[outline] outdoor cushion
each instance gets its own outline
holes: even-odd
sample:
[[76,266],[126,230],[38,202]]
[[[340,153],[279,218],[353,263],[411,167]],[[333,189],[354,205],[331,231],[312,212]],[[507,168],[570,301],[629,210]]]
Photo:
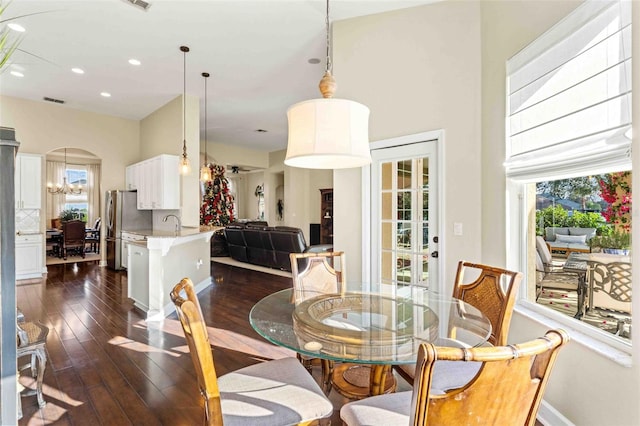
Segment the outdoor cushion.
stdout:
[[556,242],[569,243],[586,244],[586,235],[565,235],[557,234],[556,237]]
[[546,233],[545,238],[548,241],[555,241],[556,237],[556,235],[560,234],[561,235],[569,235],[569,228],[567,227],[547,227],[545,230]]
[[586,240],[587,242],[593,237],[596,235],[596,229],[594,228],[586,228],[573,227],[569,228],[569,235],[584,235],[586,236]]

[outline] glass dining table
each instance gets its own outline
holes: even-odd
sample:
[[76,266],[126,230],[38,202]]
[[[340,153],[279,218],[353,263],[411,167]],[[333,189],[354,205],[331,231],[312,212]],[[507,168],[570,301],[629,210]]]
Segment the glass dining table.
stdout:
[[384,379],[392,365],[416,363],[420,343],[432,343],[439,346],[474,347],[483,345],[491,335],[491,323],[478,309],[460,300],[432,292],[422,287],[408,286],[400,289],[372,293],[352,292],[341,294],[323,294],[306,300],[296,305],[292,300],[292,289],[286,289],[267,296],[254,305],[249,316],[251,325],[262,337],[276,345],[288,348],[302,355],[328,360],[372,365],[371,375],[383,383],[370,391],[371,395],[381,393],[385,390]]

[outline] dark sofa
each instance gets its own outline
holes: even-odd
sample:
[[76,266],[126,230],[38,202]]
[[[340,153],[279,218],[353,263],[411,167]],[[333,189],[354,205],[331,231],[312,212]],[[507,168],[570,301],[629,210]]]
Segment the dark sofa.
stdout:
[[230,257],[239,261],[282,270],[291,271],[289,254],[306,252],[309,248],[306,243],[302,230],[298,228],[281,226],[271,227],[253,223],[246,224],[232,224],[225,227],[224,232]]

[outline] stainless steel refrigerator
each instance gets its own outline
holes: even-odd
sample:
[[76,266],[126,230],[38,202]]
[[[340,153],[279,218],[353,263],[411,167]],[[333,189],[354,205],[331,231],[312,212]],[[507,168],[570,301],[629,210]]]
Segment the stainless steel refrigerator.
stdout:
[[107,266],[112,269],[122,269],[122,258],[123,254],[122,245],[122,231],[152,230],[152,212],[149,210],[137,210],[137,191],[112,190],[106,192],[105,208],[106,242],[106,250]]

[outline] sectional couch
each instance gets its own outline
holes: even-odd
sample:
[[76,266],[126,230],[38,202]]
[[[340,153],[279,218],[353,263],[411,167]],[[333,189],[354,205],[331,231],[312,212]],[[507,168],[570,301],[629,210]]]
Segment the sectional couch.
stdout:
[[224,232],[230,257],[238,261],[244,262],[281,270],[291,271],[289,253],[302,253],[312,248],[307,246],[303,231],[298,228],[282,226],[271,227],[253,222],[245,224],[232,224],[225,227]]
[[564,252],[568,255],[572,252],[590,252],[589,240],[596,235],[596,228],[562,227],[547,227],[545,230],[545,240],[550,250],[556,252],[560,251]]

